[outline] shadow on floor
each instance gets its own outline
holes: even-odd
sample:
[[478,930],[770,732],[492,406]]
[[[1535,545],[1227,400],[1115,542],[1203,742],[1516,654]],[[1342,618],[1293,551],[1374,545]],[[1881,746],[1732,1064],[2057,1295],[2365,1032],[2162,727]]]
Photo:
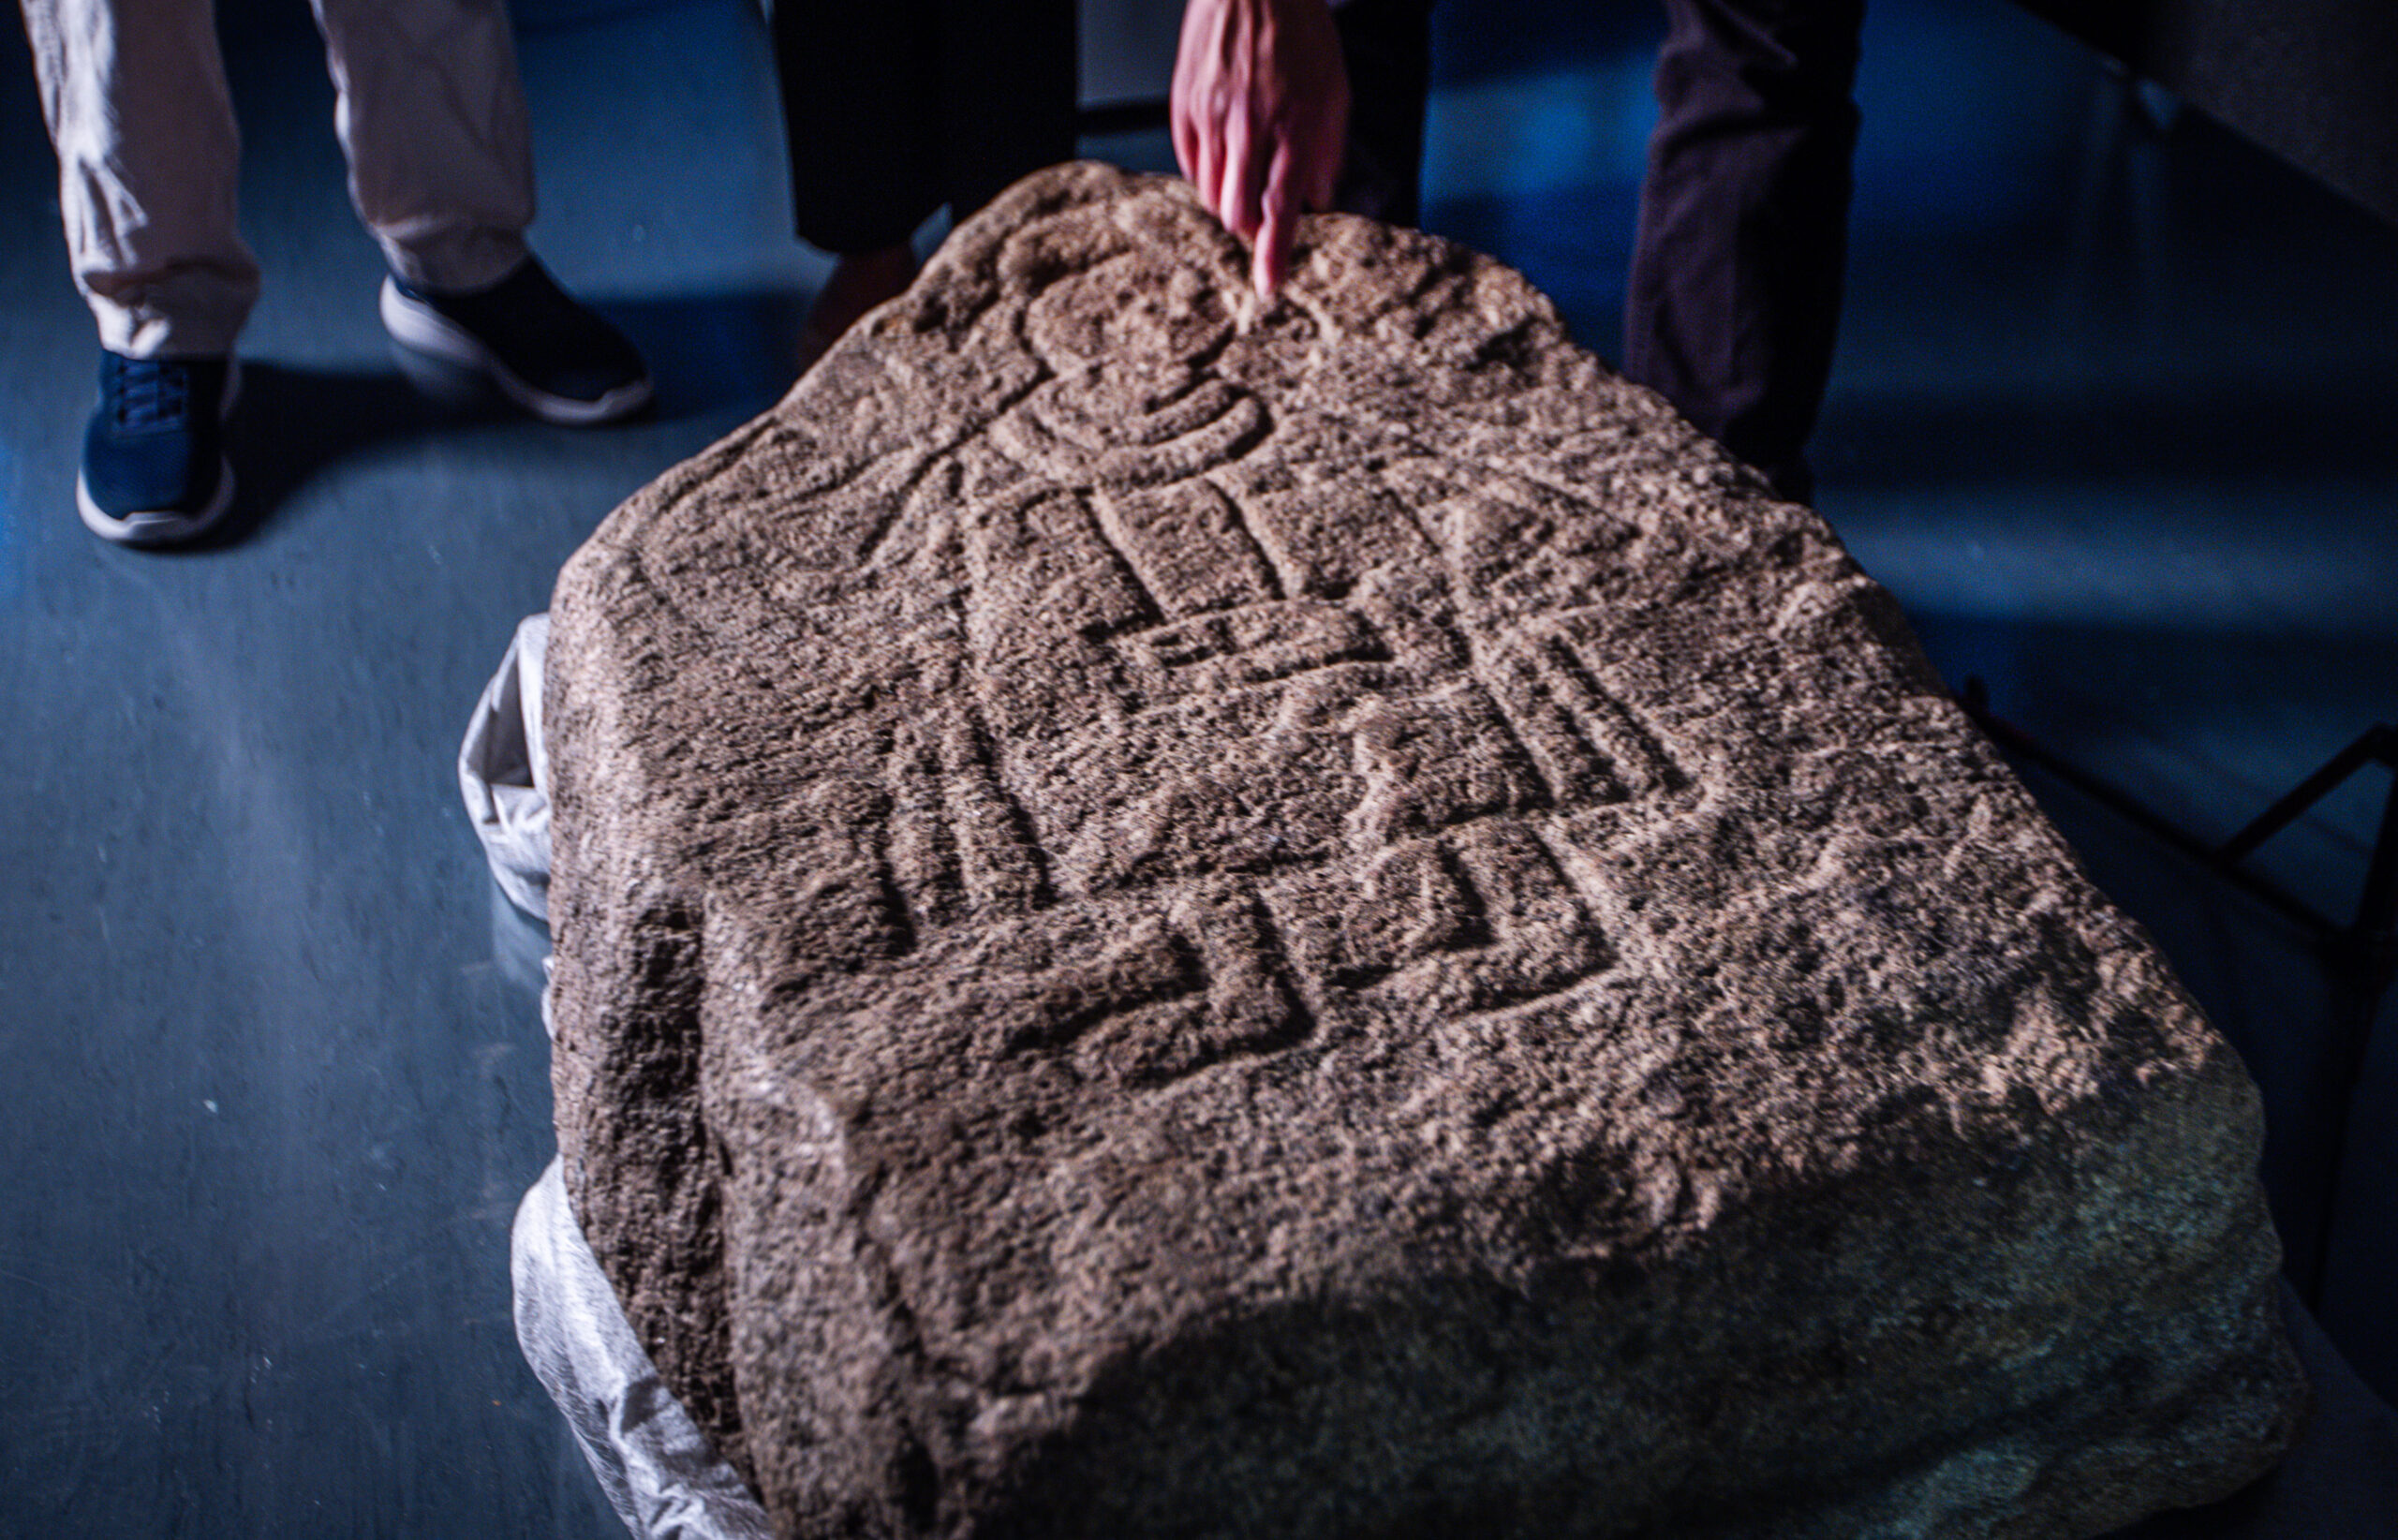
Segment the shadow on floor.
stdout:
[[752,289],[715,293],[611,299],[597,304],[641,349],[658,384],[656,413],[668,421],[733,411],[745,417],[765,409],[783,395],[796,379],[797,343],[812,294],[796,289]]
[[235,470],[235,499],[231,514],[204,540],[165,555],[215,551],[245,541],[274,523],[302,486],[329,466],[379,446],[416,439],[455,419],[456,414],[421,396],[399,373],[296,366],[267,361],[243,361],[240,401],[229,431],[229,452]]
[[[521,415],[483,381],[394,351],[392,367],[382,369],[327,367],[244,359],[240,404],[230,427],[229,448],[236,474],[235,508],[222,526],[184,552],[212,552],[250,540],[286,515],[301,489],[330,467],[360,456],[466,428],[515,422]],[[637,421],[655,424],[715,418],[728,426],[773,405],[794,382],[796,340],[811,296],[797,289],[761,289],[724,293],[614,300],[598,305],[640,348],[657,382],[657,400]]]

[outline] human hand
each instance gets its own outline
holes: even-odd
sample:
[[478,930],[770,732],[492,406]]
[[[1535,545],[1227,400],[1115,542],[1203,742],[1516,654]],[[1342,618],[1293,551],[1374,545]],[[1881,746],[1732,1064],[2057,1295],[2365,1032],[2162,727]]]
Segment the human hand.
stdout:
[[1206,207],[1252,249],[1252,278],[1260,296],[1270,297],[1284,276],[1297,216],[1303,209],[1329,207],[1341,160],[1350,98],[1340,45],[1327,0],[1187,0],[1171,93],[1171,126],[1177,157]]

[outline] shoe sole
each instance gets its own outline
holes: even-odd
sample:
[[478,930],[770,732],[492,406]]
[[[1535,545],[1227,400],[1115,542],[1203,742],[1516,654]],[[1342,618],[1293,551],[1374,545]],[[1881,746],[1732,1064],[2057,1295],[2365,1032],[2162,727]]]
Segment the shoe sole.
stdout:
[[619,420],[647,406],[653,397],[653,382],[645,377],[588,402],[545,392],[518,377],[467,331],[400,291],[395,282],[387,276],[379,292],[378,310],[387,332],[395,343],[419,354],[475,371],[486,378],[512,403],[542,421],[559,425],[590,426]]
[[208,504],[195,513],[173,511],[137,511],[120,516],[108,514],[93,500],[83,475],[79,471],[76,489],[77,509],[84,526],[104,540],[131,547],[153,547],[182,543],[198,538],[220,521],[232,505],[233,477],[229,461],[221,462],[218,489]]
[[[132,547],[154,547],[178,544],[199,538],[221,520],[233,505],[234,480],[229,458],[221,459],[217,489],[206,505],[197,511],[170,510],[135,511],[118,516],[102,510],[91,496],[85,476],[79,467],[75,490],[78,512],[86,528],[106,540]],[[238,358],[230,363],[219,415],[220,422],[229,421],[241,390],[241,371]]]

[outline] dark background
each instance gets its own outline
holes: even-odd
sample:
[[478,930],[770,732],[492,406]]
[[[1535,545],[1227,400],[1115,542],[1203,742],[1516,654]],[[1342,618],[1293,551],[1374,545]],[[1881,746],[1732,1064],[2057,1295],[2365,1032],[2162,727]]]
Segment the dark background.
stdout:
[[[824,265],[790,243],[778,122],[758,16],[740,0],[526,0],[518,14],[544,196],[537,248],[643,344],[660,380],[654,418],[588,434],[420,401],[392,369],[373,310],[379,259],[348,210],[321,52],[299,0],[227,5],[228,52],[245,130],[245,225],[266,269],[236,447],[240,539],[188,555],[104,547],[72,515],[74,449],[91,396],[96,345],[64,266],[51,160],[22,47],[0,57],[0,1534],[608,1536],[621,1532],[511,1340],[507,1267],[509,1217],[552,1152],[535,928],[497,899],[459,808],[452,763],[467,714],[519,616],[543,607],[557,566],[617,499],[772,402],[789,383],[796,321]],[[2398,235],[2372,215],[2002,0],[1876,0],[1867,31],[1850,305],[1817,452],[1823,512],[1906,606],[1947,677],[1981,676],[2001,713],[2202,837],[2225,836],[2373,723],[2398,718]],[[2398,1045],[2385,1003],[2360,1077],[2322,1078],[2334,1009],[2310,937],[2087,797],[2035,771],[2031,780],[2106,888],[2145,922],[2263,1082],[2272,1122],[2266,1175],[2303,1272],[2331,1217],[2320,1314],[2333,1340],[2384,1395],[2398,1391]],[[1448,0],[1439,14],[1427,223],[1515,262],[1555,295],[1587,346],[1613,356],[1658,22],[1650,7]],[[2375,768],[2265,849],[2257,867],[2333,917],[2353,911],[2389,773]],[[1116,101],[1162,91],[1172,7],[1092,0],[1085,95]],[[1166,164],[1154,134],[1089,146],[1139,165]],[[2326,1132],[2343,1101],[2355,1114],[2345,1164],[2333,1170]]]

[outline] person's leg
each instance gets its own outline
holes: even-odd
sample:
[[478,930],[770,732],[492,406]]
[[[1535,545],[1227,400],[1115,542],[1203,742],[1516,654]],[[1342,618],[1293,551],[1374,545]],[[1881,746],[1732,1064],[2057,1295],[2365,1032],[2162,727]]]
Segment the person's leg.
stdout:
[[1813,490],[1802,453],[1828,377],[1841,295],[1857,113],[1851,99],[1863,0],[1665,0],[1670,28],[1654,77],[1662,114],[1650,144],[1627,300],[1624,373],[1659,392],[1693,422],[1767,474],[1783,496],[1804,499]]
[[772,8],[773,41],[785,122],[795,230],[800,239],[839,259],[811,309],[799,348],[801,366],[810,364],[864,313],[903,289],[914,273],[911,234],[944,200],[937,11],[930,0],[777,0]]
[[528,255],[523,233],[535,215],[535,191],[526,117],[509,19],[501,0],[311,0],[327,44],[328,67],[337,91],[335,126],[349,163],[351,199],[397,278],[417,289],[467,291],[488,288],[513,271]]
[[614,329],[562,290],[530,254],[523,235],[536,210],[527,124],[510,22],[502,0],[313,0],[338,96],[335,126],[349,162],[352,200],[392,270],[380,296],[380,315],[392,337],[411,351],[483,374],[518,406],[547,421],[575,425],[610,422],[636,411],[651,398],[651,382],[638,354]]
[[94,313],[103,348],[130,359],[229,355],[259,292],[259,267],[235,228],[239,143],[208,0],[22,0],[43,108],[61,167],[60,199],[73,277]]
[[73,277],[96,318],[101,348],[98,402],[86,426],[76,488],[78,513],[94,532],[122,544],[164,545],[196,539],[215,525],[231,506],[232,477],[223,448],[223,422],[236,388],[230,352],[259,292],[259,266],[235,228],[239,145],[208,0],[23,0],[22,7],[45,114],[61,167],[60,200]]
[[1073,0],[942,0],[940,67],[942,189],[954,223],[962,223],[1014,183],[1043,168],[1073,158],[1078,104],[1077,7]]
[[1345,159],[1335,195],[1336,208],[1395,224],[1414,225],[1419,221],[1421,160],[1428,84],[1430,0],[1344,0],[1333,8],[1351,87],[1352,108]]
[[940,151],[944,108],[940,96],[938,14],[929,0],[777,0],[773,8],[773,40],[785,121],[795,227],[801,240],[840,255],[884,249],[905,242],[944,200]]

